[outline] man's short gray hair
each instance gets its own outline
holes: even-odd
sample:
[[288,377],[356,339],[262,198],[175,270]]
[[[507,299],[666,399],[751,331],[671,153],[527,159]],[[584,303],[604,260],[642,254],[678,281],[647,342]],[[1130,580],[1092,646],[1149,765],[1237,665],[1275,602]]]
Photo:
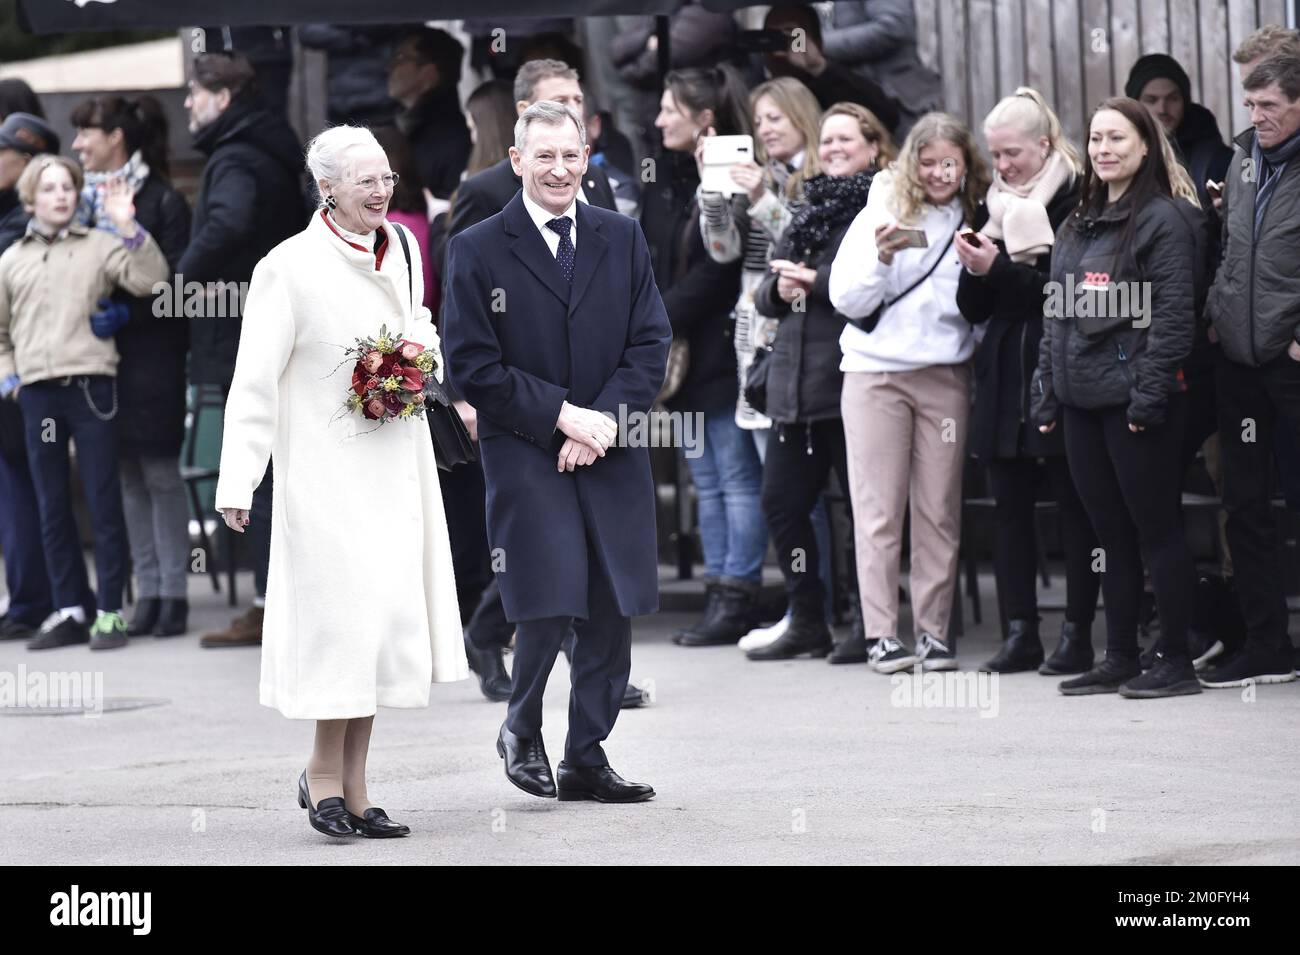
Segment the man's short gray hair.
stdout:
[[518,68],[513,87],[513,94],[516,101],[533,102],[537,84],[546,79],[559,78],[579,82],[579,73],[565,62],[554,59],[528,60]]
[[586,131],[584,122],[571,108],[554,101],[543,100],[530,105],[519,117],[514,128],[514,145],[523,154],[528,128],[535,123],[552,126],[559,126],[571,121],[577,127],[581,147],[586,145]]

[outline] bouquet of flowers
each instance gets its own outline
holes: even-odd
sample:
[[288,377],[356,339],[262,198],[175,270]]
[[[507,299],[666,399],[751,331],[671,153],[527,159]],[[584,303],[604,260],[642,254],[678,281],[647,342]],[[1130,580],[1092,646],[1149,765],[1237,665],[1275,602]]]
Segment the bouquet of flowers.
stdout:
[[377,336],[356,339],[355,345],[346,348],[347,360],[355,360],[350,389],[345,400],[345,409],[350,412],[359,412],[366,418],[383,424],[390,420],[424,417],[426,393],[439,391],[435,377],[436,357],[421,344],[390,335],[385,325],[381,327]]

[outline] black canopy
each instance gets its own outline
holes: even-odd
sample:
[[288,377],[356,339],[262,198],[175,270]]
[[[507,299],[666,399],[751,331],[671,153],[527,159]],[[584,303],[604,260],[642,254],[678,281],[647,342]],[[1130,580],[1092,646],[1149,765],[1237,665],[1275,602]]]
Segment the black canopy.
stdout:
[[683,4],[680,0],[465,0],[19,0],[20,25],[34,34],[131,29],[168,29],[216,22],[232,26],[316,23],[411,23],[429,20],[493,17],[652,15],[671,14]]

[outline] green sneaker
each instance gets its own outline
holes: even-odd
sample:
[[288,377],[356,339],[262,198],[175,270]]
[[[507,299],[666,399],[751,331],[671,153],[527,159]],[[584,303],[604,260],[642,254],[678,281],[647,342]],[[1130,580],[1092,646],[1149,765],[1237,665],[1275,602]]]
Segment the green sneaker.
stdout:
[[99,611],[95,620],[90,629],[90,650],[101,650],[125,647],[127,643],[127,625],[125,620],[119,612],[109,612]]

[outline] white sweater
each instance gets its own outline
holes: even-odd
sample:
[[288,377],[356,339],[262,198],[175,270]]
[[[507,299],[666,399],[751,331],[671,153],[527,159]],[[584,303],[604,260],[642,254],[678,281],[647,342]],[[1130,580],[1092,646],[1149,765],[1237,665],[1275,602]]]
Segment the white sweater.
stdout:
[[911,227],[924,229],[930,244],[925,249],[907,248],[895,253],[891,265],[880,263],[875,243],[875,230],[880,224],[898,221],[887,206],[893,180],[891,172],[882,172],[875,177],[865,208],[855,217],[834,259],[829,280],[829,296],[836,309],[850,318],[867,318],[884,301],[892,301],[928,270],[946,244],[948,249],[930,277],[895,304],[886,308],[873,332],[868,333],[848,324],[840,336],[843,372],[884,372],[913,370],[936,365],[962,363],[972,356],[976,342],[969,323],[962,317],[955,303],[961,264],[947,239],[962,226],[962,207],[956,198],[944,207],[924,206],[922,219]]

